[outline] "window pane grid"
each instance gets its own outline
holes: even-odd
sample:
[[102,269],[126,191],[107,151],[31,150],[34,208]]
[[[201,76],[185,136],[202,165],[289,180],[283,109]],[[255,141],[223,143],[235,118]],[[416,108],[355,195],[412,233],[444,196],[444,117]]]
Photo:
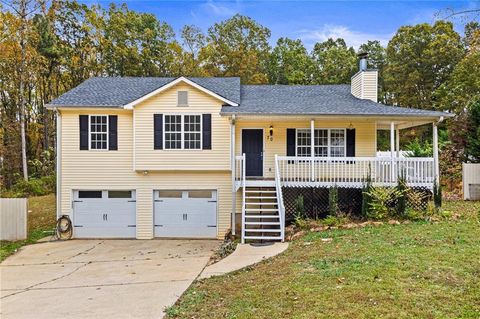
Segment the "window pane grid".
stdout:
[[311,143],[311,137],[310,130],[304,129],[300,129],[298,130],[297,131],[297,156],[303,156],[301,157],[309,156],[311,155],[311,151],[310,147]]
[[[345,157],[345,129],[314,129],[314,148],[315,156],[320,157]],[[311,135],[309,129],[297,129],[297,156],[302,156],[307,157],[311,155]]]
[[165,131],[164,132],[165,149],[201,149],[201,115],[165,115],[164,118]]
[[107,116],[90,116],[90,149],[107,149],[108,131]]
[[165,149],[182,149],[181,140],[181,115],[165,115]]
[[201,115],[184,115],[184,149],[201,149]]

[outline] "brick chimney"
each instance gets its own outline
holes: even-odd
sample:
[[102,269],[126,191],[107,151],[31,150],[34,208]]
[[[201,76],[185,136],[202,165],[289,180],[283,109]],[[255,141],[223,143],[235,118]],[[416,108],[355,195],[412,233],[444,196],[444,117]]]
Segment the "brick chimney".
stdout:
[[351,94],[358,98],[371,100],[377,103],[378,97],[378,70],[368,69],[367,62],[368,53],[358,53],[359,61],[359,70],[351,79]]

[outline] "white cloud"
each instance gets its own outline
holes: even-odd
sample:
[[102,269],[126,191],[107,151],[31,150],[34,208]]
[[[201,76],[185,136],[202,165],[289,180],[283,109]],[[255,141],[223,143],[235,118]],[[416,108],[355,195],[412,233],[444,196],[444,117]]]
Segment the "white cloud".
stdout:
[[299,31],[300,37],[307,47],[311,49],[316,42],[323,42],[330,38],[336,39],[339,38],[343,38],[346,42],[347,46],[353,46],[356,50],[362,44],[367,42],[369,40],[379,40],[382,45],[386,46],[392,35],[390,34],[382,34],[368,33],[352,30],[345,26],[327,24],[317,29],[304,29]]
[[210,0],[203,4],[202,3],[202,8],[209,13],[214,15],[217,16],[231,16],[239,12],[238,8],[233,8],[222,5],[220,5],[211,0]]

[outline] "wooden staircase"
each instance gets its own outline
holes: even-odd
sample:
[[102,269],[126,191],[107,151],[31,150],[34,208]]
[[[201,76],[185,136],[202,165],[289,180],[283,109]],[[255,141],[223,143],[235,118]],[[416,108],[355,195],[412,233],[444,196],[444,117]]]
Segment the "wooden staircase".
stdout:
[[276,188],[267,186],[245,186],[243,194],[242,225],[242,244],[245,240],[252,241],[274,241],[276,240],[283,241],[281,219],[279,208],[279,201]]

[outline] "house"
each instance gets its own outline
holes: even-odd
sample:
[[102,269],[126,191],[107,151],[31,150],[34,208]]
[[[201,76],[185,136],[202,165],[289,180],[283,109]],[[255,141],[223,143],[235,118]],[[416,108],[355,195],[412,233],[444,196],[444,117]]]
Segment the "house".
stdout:
[[[359,72],[353,76],[351,85],[313,85],[301,86],[265,85],[241,85],[239,78],[91,78],[50,103],[47,107],[56,111],[58,152],[57,214],[71,216],[75,238],[110,237],[148,239],[160,237],[221,238],[230,230],[235,234],[241,233],[242,240],[283,240],[286,211],[293,209],[284,201],[284,194],[291,189],[327,189],[333,186],[359,190],[368,178],[376,185],[395,186],[400,174],[404,174],[410,186],[431,189],[439,176],[437,125],[448,113],[390,106],[377,103],[377,71],[367,69],[364,56]],[[399,130],[425,124],[433,124],[434,158],[404,158],[396,155],[399,150]],[[377,130],[390,130],[391,151],[387,157],[377,157]]]

